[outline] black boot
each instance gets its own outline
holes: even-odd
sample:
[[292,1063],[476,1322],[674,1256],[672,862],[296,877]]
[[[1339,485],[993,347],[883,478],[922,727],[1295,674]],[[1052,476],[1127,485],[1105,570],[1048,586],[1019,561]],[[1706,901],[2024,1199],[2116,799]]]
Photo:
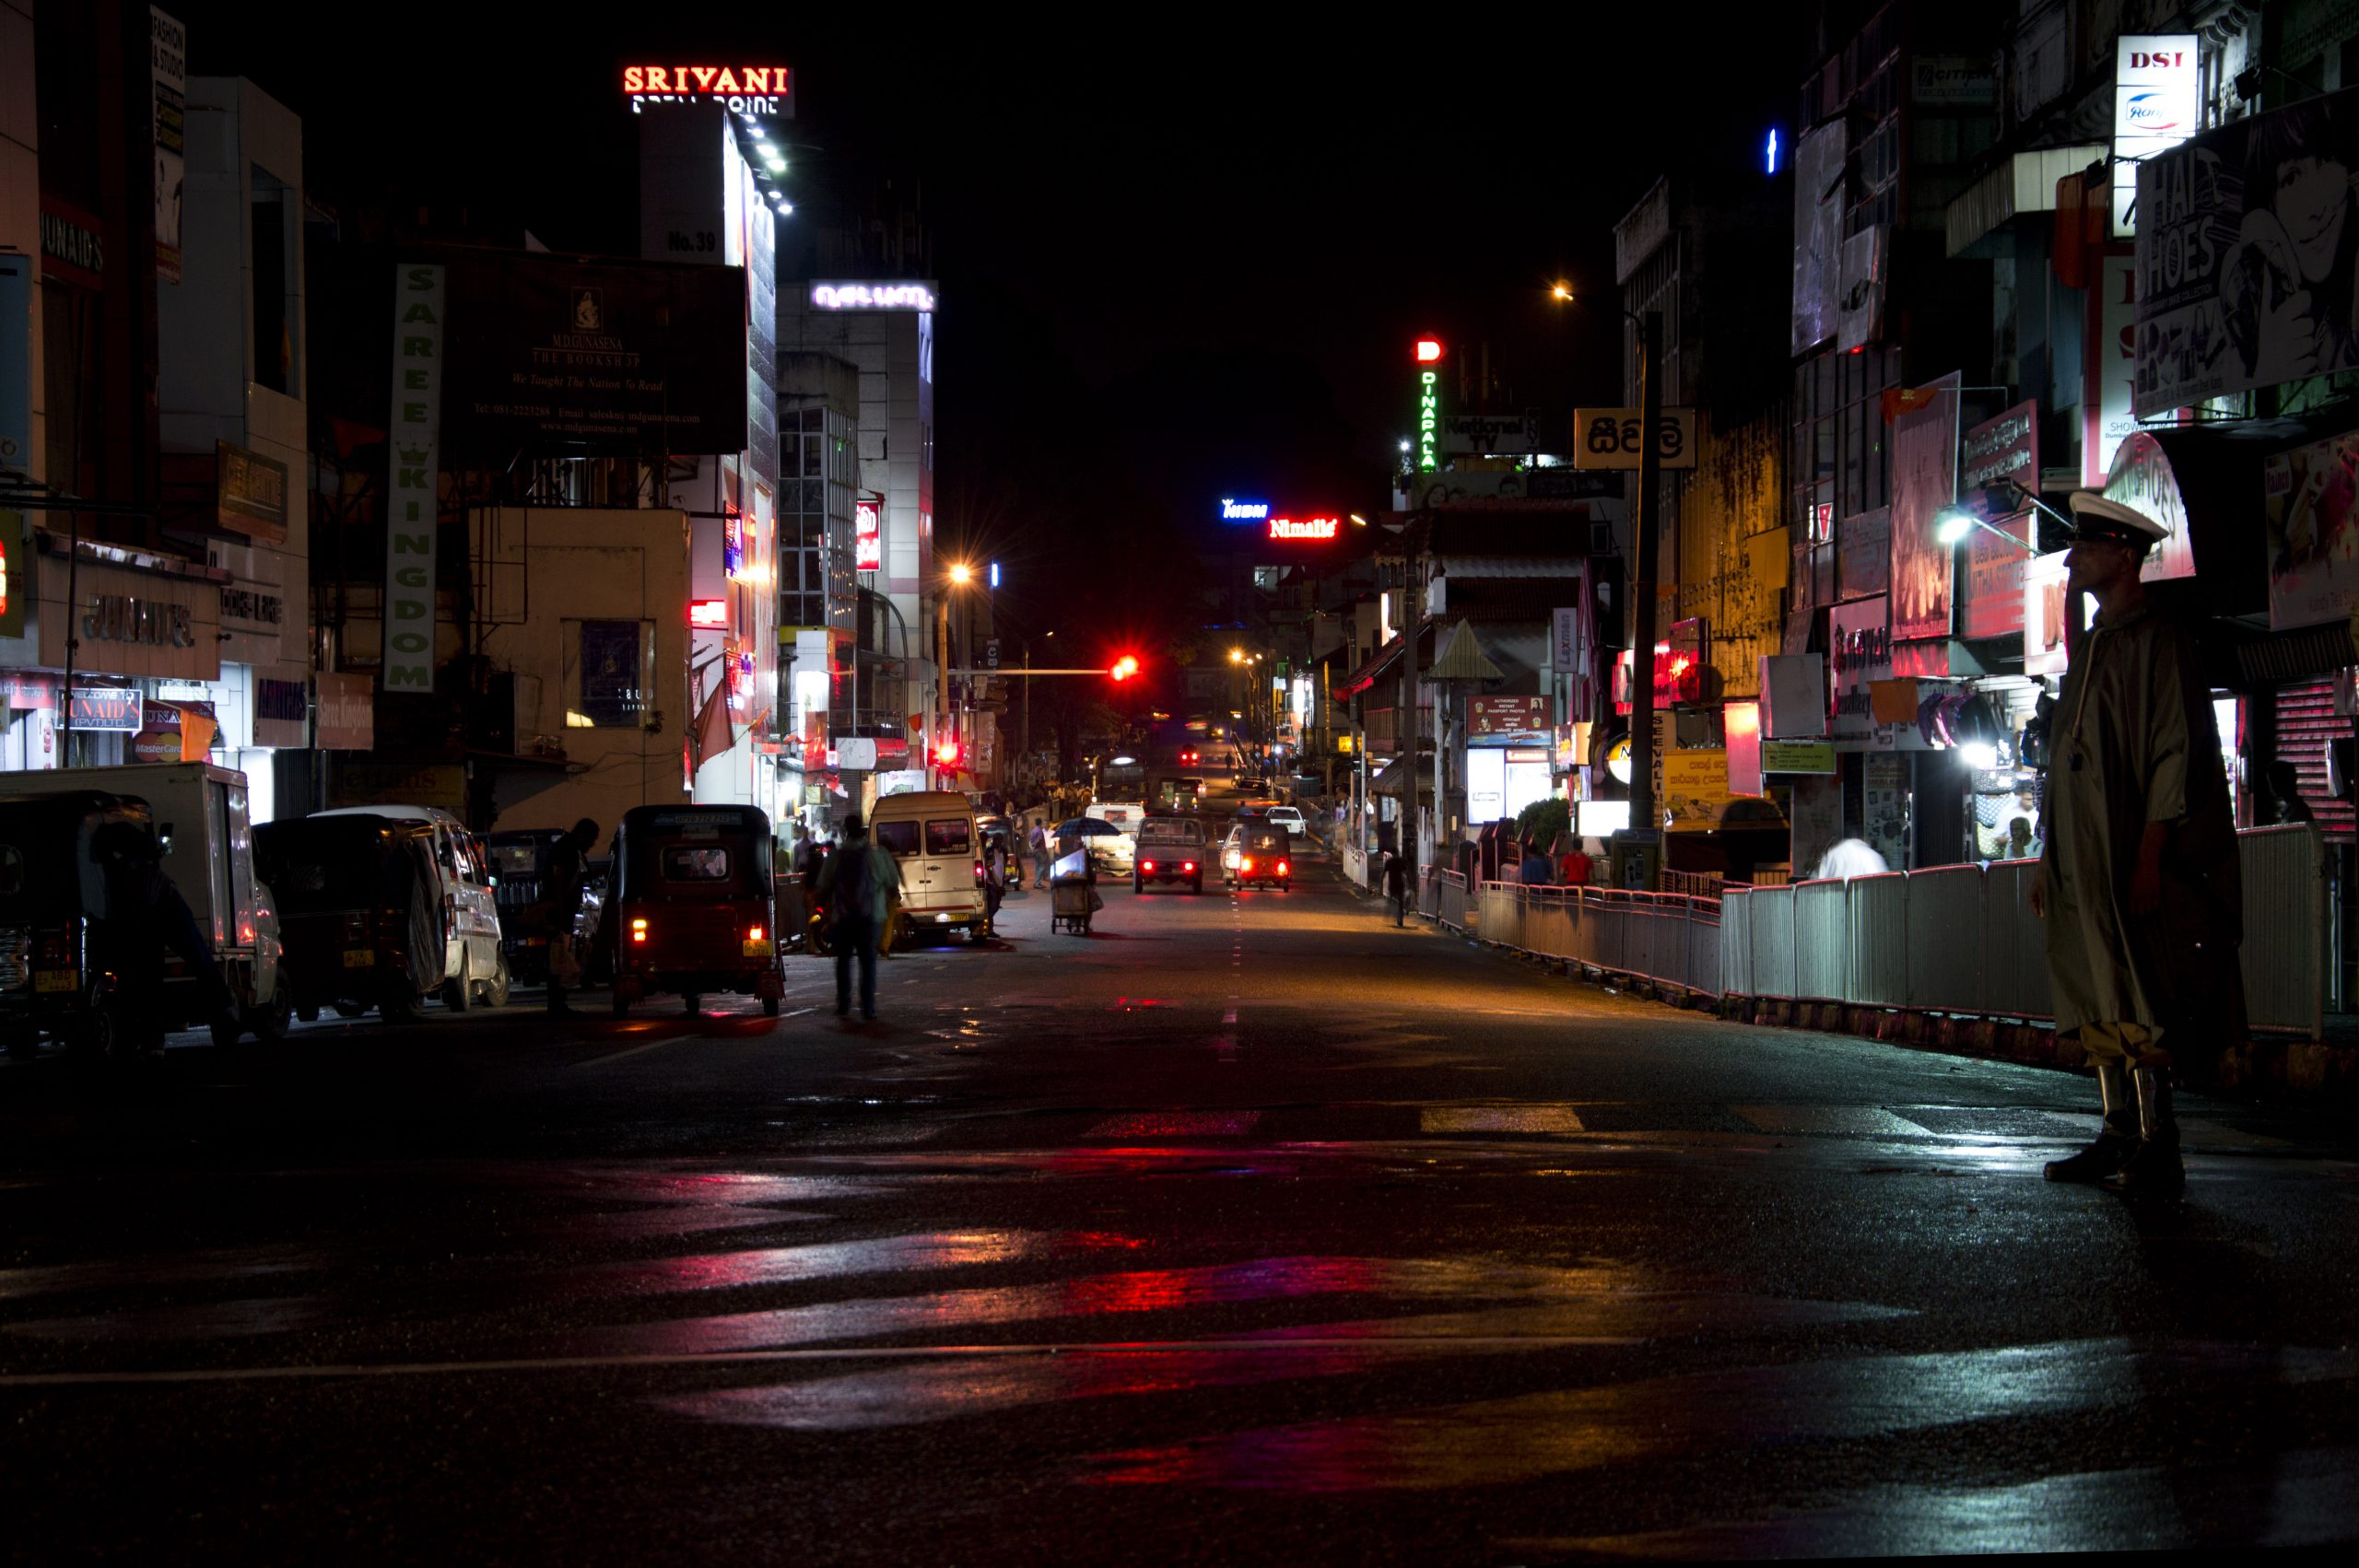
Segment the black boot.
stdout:
[[2100,1133],[2091,1146],[2067,1158],[2046,1164],[2043,1175],[2050,1181],[2089,1183],[2104,1181],[2120,1171],[2140,1145],[2139,1122],[2127,1068],[2120,1062],[2102,1063],[2095,1070],[2100,1094],[2103,1119]]
[[2185,1175],[2167,1068],[2141,1065],[2130,1074],[2138,1119],[2139,1143],[2109,1185],[2129,1197],[2176,1199],[2184,1194]]

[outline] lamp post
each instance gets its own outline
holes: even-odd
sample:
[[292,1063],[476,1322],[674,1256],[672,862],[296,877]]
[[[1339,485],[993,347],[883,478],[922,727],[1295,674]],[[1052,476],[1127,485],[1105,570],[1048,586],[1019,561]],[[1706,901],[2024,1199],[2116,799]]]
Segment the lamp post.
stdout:
[[[972,571],[965,563],[954,563],[946,569],[945,589],[937,595],[937,697],[935,731],[929,750],[931,769],[938,774],[943,770],[938,749],[942,739],[956,732],[951,717],[950,671],[952,667],[948,649],[950,589],[966,585],[972,579]],[[955,783],[955,770],[948,782]],[[945,782],[937,777],[936,785]]]
[[[1636,517],[1636,567],[1633,593],[1632,757],[1631,825],[1641,833],[1640,845],[1660,842],[1661,825],[1654,788],[1654,673],[1657,610],[1659,451],[1656,433],[1661,417],[1661,312],[1649,310],[1637,316],[1640,365],[1641,450]],[[1651,887],[1660,859],[1649,856],[1646,883]]]
[[[1654,785],[1654,673],[1658,605],[1656,579],[1659,557],[1658,492],[1661,485],[1658,431],[1661,412],[1661,314],[1659,310],[1635,311],[1625,309],[1622,313],[1637,330],[1641,437],[1631,589],[1631,762],[1629,837],[1637,846],[1653,847],[1642,863],[1641,881],[1650,888],[1658,879],[1661,825]],[[1576,298],[1570,284],[1559,281],[1549,290],[1554,300],[1569,304]]]

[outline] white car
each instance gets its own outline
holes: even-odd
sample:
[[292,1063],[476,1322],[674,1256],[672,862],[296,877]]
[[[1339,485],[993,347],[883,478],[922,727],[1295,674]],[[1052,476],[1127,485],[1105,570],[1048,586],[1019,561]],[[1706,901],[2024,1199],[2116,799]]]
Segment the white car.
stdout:
[[1308,825],[1299,809],[1289,804],[1269,807],[1264,814],[1267,821],[1275,825],[1283,826],[1291,837],[1304,835],[1308,830]]

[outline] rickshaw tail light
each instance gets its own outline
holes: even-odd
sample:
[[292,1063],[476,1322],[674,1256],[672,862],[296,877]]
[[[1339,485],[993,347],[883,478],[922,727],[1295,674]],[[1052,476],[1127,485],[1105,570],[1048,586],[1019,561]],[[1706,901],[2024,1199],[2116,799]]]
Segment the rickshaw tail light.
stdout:
[[1183,872],[1192,872],[1197,869],[1196,862],[1183,862]]
[[765,928],[759,925],[754,925],[747,928],[746,940],[757,942],[763,939],[765,932]]
[[1246,871],[1250,872],[1252,868],[1253,862],[1250,857],[1240,859],[1240,871]]
[[1290,866],[1287,861],[1280,860],[1277,866],[1278,872],[1282,875],[1290,874]]
[[1143,861],[1143,872],[1152,873],[1156,869],[1155,863],[1151,860]]
[[634,943],[645,943],[648,940],[648,920],[644,919],[634,919],[631,922],[631,939]]

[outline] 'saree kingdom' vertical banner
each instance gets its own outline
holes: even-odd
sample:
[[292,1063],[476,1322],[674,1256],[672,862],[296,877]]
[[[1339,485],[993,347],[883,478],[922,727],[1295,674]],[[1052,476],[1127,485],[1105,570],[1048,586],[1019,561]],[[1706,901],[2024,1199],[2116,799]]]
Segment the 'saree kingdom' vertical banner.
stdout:
[[439,455],[445,273],[440,265],[400,263],[396,269],[387,515],[387,571],[384,613],[383,690],[430,693],[433,688],[436,540],[439,517]]

